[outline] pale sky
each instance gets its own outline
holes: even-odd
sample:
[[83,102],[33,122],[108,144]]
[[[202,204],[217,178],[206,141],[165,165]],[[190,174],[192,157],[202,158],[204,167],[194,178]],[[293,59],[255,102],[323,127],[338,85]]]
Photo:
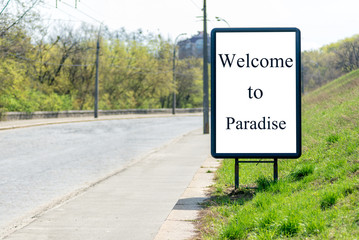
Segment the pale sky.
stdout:
[[[302,34],[302,50],[316,49],[326,44],[332,43],[359,33],[359,0],[245,0],[207,0],[208,32],[214,27],[228,27],[227,23],[232,27],[296,27],[300,29]],[[203,0],[81,0],[77,4],[77,9],[75,9],[75,0],[58,0],[58,7],[56,8],[56,0],[44,0],[43,13],[47,14],[47,18],[56,19],[62,19],[73,23],[84,21],[99,26],[101,21],[113,30],[124,27],[127,31],[133,31],[139,29],[162,34],[165,38],[170,37],[173,41],[180,33],[187,33],[187,37],[203,30],[202,15]],[[216,16],[228,22],[216,21]]]

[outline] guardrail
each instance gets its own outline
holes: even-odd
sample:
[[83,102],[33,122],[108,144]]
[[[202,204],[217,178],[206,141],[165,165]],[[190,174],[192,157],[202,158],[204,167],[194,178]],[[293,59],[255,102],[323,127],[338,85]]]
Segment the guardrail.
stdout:
[[[12,121],[17,120],[36,119],[57,118],[80,117],[89,117],[94,116],[94,110],[71,110],[69,111],[59,111],[55,112],[49,111],[40,111],[28,113],[26,112],[7,112],[2,114],[1,121]],[[99,116],[114,115],[139,114],[172,114],[172,109],[132,109],[110,110],[99,110]],[[203,108],[178,108],[175,113],[198,113],[203,111]]]

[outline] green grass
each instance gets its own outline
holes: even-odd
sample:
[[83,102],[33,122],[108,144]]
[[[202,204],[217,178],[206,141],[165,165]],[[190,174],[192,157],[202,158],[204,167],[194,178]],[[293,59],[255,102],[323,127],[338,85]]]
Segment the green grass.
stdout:
[[273,182],[273,164],[246,164],[240,165],[239,177],[241,186],[238,190],[234,191],[234,159],[225,159],[216,174],[216,182],[213,188],[212,198],[206,203],[205,213],[199,222],[199,229],[201,233],[200,239],[359,239],[359,69],[346,75],[303,97],[302,121],[303,153],[300,159],[279,159],[279,181]]

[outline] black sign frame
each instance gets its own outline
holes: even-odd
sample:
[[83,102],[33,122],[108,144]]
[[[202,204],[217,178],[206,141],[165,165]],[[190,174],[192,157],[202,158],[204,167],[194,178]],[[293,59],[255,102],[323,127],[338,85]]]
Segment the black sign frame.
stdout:
[[[218,158],[275,158],[273,159],[282,158],[299,158],[301,155],[302,142],[301,129],[301,41],[300,30],[296,28],[214,28],[211,32],[211,153],[213,157]],[[216,120],[216,33],[222,33],[225,32],[249,32],[247,33],[256,32],[295,32],[295,44],[296,48],[295,52],[296,66],[295,65],[296,71],[296,90],[295,88],[296,96],[296,152],[286,153],[218,153],[216,150],[216,127],[217,129]]]

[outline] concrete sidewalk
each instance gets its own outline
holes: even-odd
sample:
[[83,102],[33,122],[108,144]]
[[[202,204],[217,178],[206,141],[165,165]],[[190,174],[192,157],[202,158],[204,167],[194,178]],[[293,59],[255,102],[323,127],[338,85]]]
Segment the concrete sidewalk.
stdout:
[[207,199],[208,199],[209,188],[214,182],[215,171],[216,171],[220,164],[220,160],[215,159],[211,157],[208,157],[198,170],[195,175],[190,184],[177,202],[169,215],[157,234],[154,240],[185,240],[193,238],[197,234],[194,223],[198,219],[198,215],[201,209],[201,203]]
[[218,161],[210,158],[210,144],[209,135],[203,135],[201,130],[197,130],[167,145],[145,157],[140,161],[117,174],[101,182],[79,195],[56,207],[33,218],[32,222],[26,226],[14,232],[5,238],[9,240],[22,239],[31,240],[52,239],[50,240],[65,239],[142,239],[185,239],[193,235],[193,225],[187,220],[195,220],[199,203],[205,199],[205,188],[210,185],[213,175],[209,169],[215,170]]

